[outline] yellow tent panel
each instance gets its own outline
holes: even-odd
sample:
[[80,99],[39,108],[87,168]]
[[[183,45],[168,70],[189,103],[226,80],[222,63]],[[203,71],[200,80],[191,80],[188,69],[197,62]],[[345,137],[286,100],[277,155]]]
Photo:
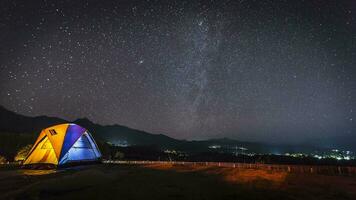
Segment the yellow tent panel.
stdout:
[[44,130],[46,133],[53,146],[55,153],[58,159],[60,156],[60,155],[64,139],[64,137],[66,134],[67,129],[69,124],[61,124],[54,127],[50,127]]
[[35,143],[32,147],[30,151],[30,152],[34,151],[34,150],[37,146],[40,141],[46,136],[46,134],[44,130],[42,130]]
[[37,147],[35,151],[31,154],[29,156],[25,161],[24,164],[37,163],[57,164],[58,162],[55,152],[51,143],[49,139],[45,136],[44,137],[37,145]]

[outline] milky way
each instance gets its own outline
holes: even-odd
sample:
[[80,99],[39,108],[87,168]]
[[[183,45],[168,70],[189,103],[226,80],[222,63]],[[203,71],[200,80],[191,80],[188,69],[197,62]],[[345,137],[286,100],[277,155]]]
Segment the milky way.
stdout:
[[193,139],[202,139],[218,137],[229,137],[244,140],[292,143],[343,136],[356,135],[356,68],[356,4],[352,1],[183,1],[35,1],[6,0],[0,2],[0,104],[11,110],[30,116],[44,115],[61,117],[69,120],[84,117],[101,124],[119,124],[156,133],[162,133],[176,138]]

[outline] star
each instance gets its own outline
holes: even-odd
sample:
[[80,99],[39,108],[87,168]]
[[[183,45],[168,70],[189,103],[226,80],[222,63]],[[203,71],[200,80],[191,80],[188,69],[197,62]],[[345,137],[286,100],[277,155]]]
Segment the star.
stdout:
[[3,4],[0,38],[0,105],[19,113],[33,116],[48,115],[70,120],[87,116],[97,124],[119,124],[153,133],[162,133],[178,139],[205,139],[227,137],[240,140],[282,143],[301,143],[351,135],[355,130],[354,122],[356,103],[355,99],[356,71],[355,31],[352,27],[356,19],[352,7],[345,2],[334,6],[328,1],[322,5],[293,0],[286,4],[279,1],[215,1],[175,0],[164,2],[160,0],[148,3],[144,1],[111,1],[100,4],[85,0],[79,4],[71,5],[65,1],[60,0],[55,2],[39,1],[29,3],[8,1]]

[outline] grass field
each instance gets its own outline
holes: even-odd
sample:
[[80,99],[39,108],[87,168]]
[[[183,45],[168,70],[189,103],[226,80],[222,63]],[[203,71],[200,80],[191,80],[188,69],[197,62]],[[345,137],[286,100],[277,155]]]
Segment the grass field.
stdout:
[[217,200],[224,199],[322,199],[356,199],[356,177],[319,175],[313,174],[291,174],[284,172],[271,172],[266,170],[240,169],[221,167],[162,164],[138,165],[102,164],[72,168],[64,170],[26,170],[4,169],[0,170],[0,199],[108,199],[213,199]]

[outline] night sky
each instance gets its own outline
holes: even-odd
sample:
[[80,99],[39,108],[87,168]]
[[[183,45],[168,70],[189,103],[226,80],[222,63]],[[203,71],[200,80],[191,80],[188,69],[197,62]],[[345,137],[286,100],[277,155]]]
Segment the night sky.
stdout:
[[0,104],[13,111],[30,116],[46,115],[59,117],[69,120],[85,117],[99,124],[118,124],[155,133],[162,133],[178,139],[202,139],[222,137],[253,141],[266,141],[278,143],[292,143],[338,137],[351,137],[356,135],[356,2],[352,0],[346,1],[313,0],[295,1],[230,0],[208,1],[179,0],[145,1],[57,1],[1,0],[0,5]]

